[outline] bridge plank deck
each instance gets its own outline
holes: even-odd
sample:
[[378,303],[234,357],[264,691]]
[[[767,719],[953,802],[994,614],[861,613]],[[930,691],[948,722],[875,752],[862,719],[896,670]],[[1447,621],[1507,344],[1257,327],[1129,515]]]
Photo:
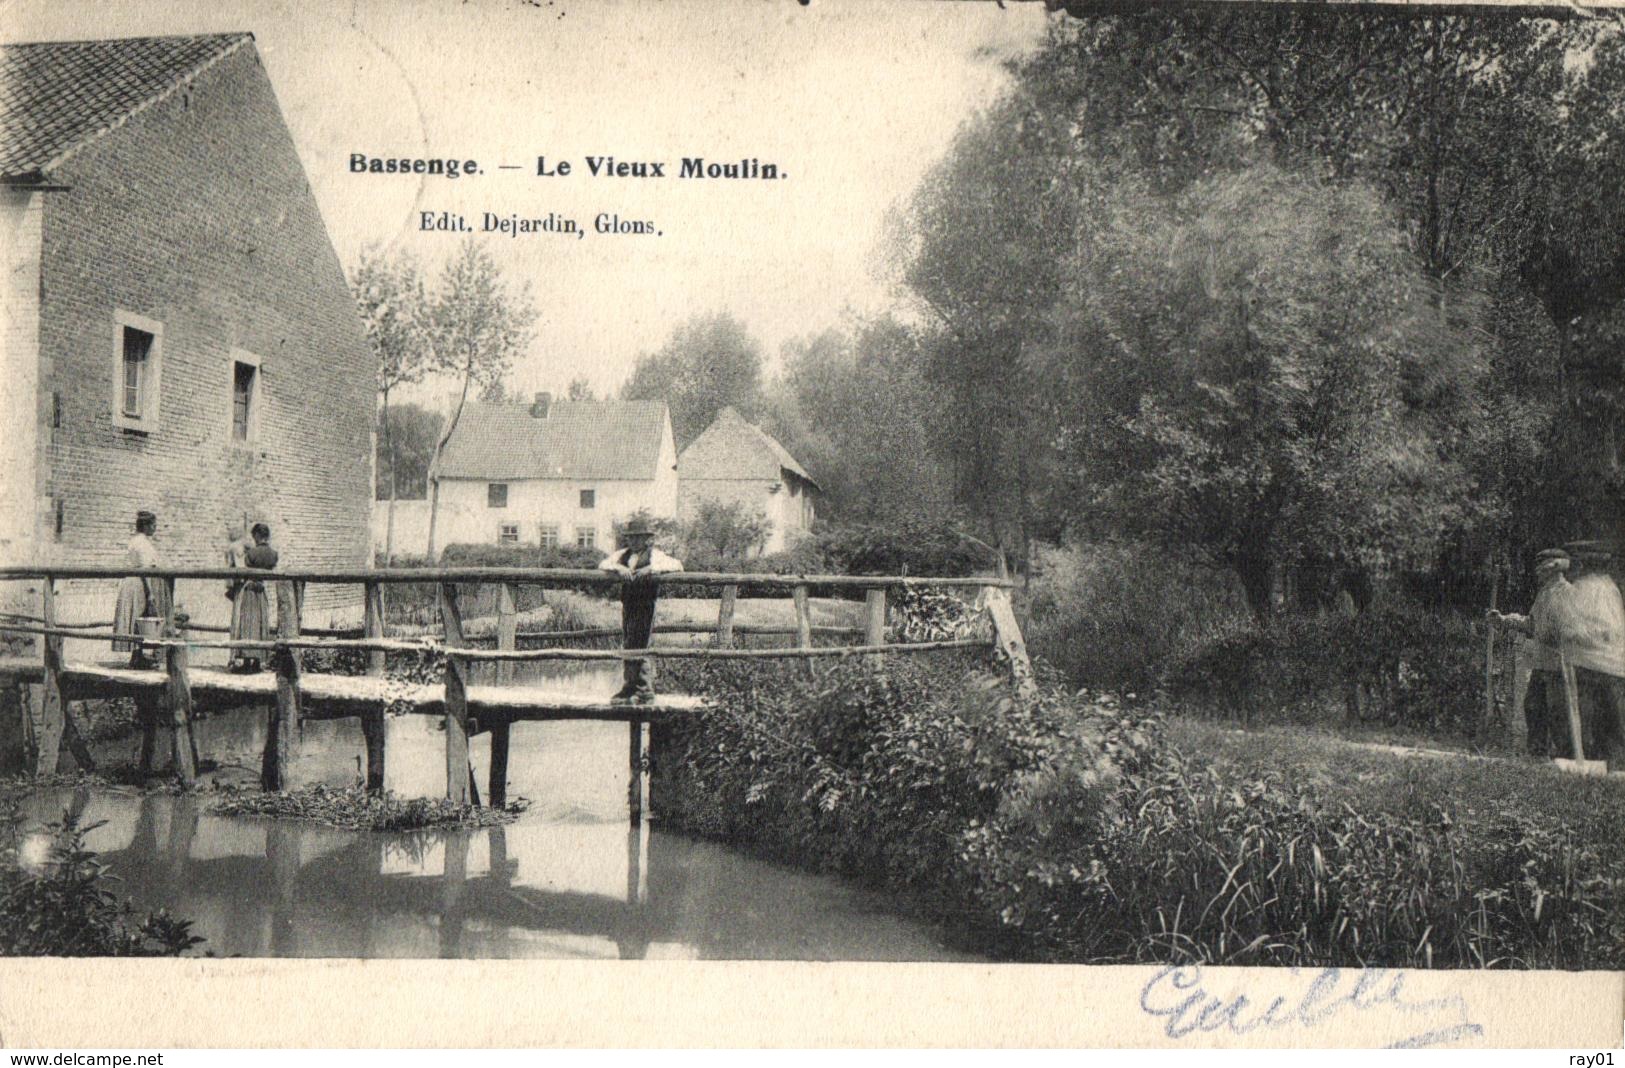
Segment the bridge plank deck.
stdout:
[[[516,721],[599,720],[621,722],[659,720],[666,715],[699,709],[702,699],[687,694],[659,694],[650,705],[616,704],[609,700],[560,691],[544,684],[507,686],[477,685],[468,687],[469,712],[480,719]],[[314,674],[301,675],[301,697],[305,700],[304,719],[342,718],[361,714],[361,710],[401,700],[410,702],[414,714],[443,715],[445,694],[441,685],[405,684],[379,677]],[[69,661],[62,666],[68,699],[83,700],[163,690],[169,682],[165,671],[134,669],[122,665]],[[229,673],[222,668],[195,666],[188,670],[193,693],[215,699],[235,697],[259,701],[275,700],[276,676],[269,672],[247,675]],[[38,681],[43,675],[43,661],[34,657],[0,657],[0,675],[23,681]]]

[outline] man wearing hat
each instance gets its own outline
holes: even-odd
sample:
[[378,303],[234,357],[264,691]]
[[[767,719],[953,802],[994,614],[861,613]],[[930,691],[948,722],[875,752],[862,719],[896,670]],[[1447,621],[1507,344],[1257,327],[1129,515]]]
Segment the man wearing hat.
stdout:
[[[1565,638],[1577,635],[1579,614],[1573,586],[1565,576],[1572,563],[1567,553],[1560,549],[1545,549],[1537,555],[1534,571],[1537,590],[1529,615],[1489,613],[1490,622],[1504,624],[1526,637],[1518,652],[1518,680],[1528,671],[1529,679],[1522,703],[1527,731],[1527,749],[1532,756],[1547,757],[1555,747],[1558,756],[1571,755],[1563,680],[1558,655]],[[1515,681],[1515,688],[1522,689],[1521,681]]]
[[1586,755],[1607,759],[1616,767],[1625,761],[1625,598],[1609,569],[1613,556],[1610,545],[1599,541],[1575,542],[1565,546],[1576,567],[1570,572],[1584,635],[1572,652],[1581,709],[1591,736],[1587,745],[1596,747]]
[[1544,757],[1553,746],[1559,756],[1572,756],[1570,735],[1564,725],[1567,715],[1559,654],[1566,655],[1575,671],[1577,688],[1581,690],[1581,710],[1587,755],[1618,761],[1625,757],[1625,735],[1619,722],[1620,708],[1615,683],[1625,672],[1625,635],[1609,621],[1616,614],[1608,602],[1618,592],[1610,577],[1593,575],[1572,584],[1566,576],[1574,563],[1566,550],[1549,549],[1538,554],[1535,572],[1538,588],[1529,616],[1491,614],[1491,619],[1513,627],[1528,638],[1519,652],[1520,663],[1532,673],[1524,707],[1530,753]]
[[[623,620],[623,649],[647,649],[651,642],[659,584],[652,580],[655,574],[682,571],[682,563],[653,547],[654,532],[646,517],[634,516],[623,531],[624,547],[603,560],[600,569],[621,575],[624,579],[621,589]],[[624,660],[624,686],[613,696],[614,701],[652,702],[654,669],[652,661]]]

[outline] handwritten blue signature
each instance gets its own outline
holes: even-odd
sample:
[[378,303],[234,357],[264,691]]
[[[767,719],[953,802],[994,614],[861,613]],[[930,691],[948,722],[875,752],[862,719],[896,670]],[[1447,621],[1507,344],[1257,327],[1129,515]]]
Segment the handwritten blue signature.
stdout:
[[1340,1015],[1370,1014],[1379,1018],[1399,1014],[1434,1018],[1418,1021],[1425,1029],[1392,1044],[1388,1048],[1425,1048],[1483,1035],[1483,1028],[1469,1019],[1469,1010],[1461,995],[1413,1001],[1404,994],[1405,973],[1387,969],[1325,969],[1312,974],[1289,968],[1288,973],[1310,978],[1301,993],[1254,1002],[1244,993],[1217,994],[1205,988],[1200,965],[1172,965],[1159,970],[1142,988],[1139,1005],[1147,1015],[1164,1018],[1163,1032],[1172,1038],[1222,1031],[1238,1036],[1290,1027],[1314,1028]]

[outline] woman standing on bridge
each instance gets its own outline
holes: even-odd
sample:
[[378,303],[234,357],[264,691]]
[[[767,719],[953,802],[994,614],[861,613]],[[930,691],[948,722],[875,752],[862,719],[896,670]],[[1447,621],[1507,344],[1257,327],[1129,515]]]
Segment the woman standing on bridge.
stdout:
[[[155,618],[167,620],[171,612],[169,589],[164,579],[130,575],[121,580],[115,608],[113,630],[114,634],[133,635],[137,633],[140,618]],[[161,568],[163,564],[156,544],[157,518],[153,512],[142,510],[137,514],[134,532],[127,545],[127,565],[133,569],[144,570]],[[139,641],[115,640],[112,644],[114,652],[130,652],[130,667],[148,667],[152,664],[144,655]]]
[[[231,637],[233,641],[266,641],[270,632],[268,600],[263,580],[252,579],[240,582],[234,603]],[[255,523],[251,530],[253,545],[243,556],[244,565],[250,569],[271,570],[277,566],[279,554],[269,545],[270,531],[265,523]],[[265,654],[264,649],[245,648],[233,650],[231,670],[254,674],[260,670]]]

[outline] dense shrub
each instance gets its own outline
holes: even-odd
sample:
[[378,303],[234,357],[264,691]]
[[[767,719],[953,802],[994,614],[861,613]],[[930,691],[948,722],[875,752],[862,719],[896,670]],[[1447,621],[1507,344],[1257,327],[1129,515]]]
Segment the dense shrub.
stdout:
[[1331,613],[1282,616],[1267,627],[1239,629],[1189,649],[1171,664],[1165,680],[1168,692],[1188,710],[1243,718],[1249,722],[1315,722],[1360,721],[1408,728],[1438,735],[1472,734],[1483,709],[1484,659],[1483,621],[1400,604],[1377,607],[1356,616]]
[[1074,686],[1142,692],[1154,687],[1172,660],[1194,647],[1251,623],[1239,586],[1229,573],[1182,562],[1163,552],[1132,544],[1104,543],[1038,548],[1028,588],[1030,622],[1025,635],[1030,652],[1055,666]]
[[138,918],[110,889],[111,876],[95,854],[85,848],[84,834],[96,826],[80,827],[78,817],[70,810],[60,823],[49,825],[54,839],[44,865],[26,866],[19,854],[20,820],[16,811],[9,814],[6,840],[0,848],[0,956],[180,956],[204,941],[190,933],[190,924],[161,911]]
[[862,524],[818,525],[798,548],[802,554],[818,561],[826,573],[862,575],[908,575],[938,577],[958,577],[992,572],[996,566],[988,549],[968,540],[950,526],[914,521],[901,521],[884,525]]
[[[1320,776],[1277,768],[1267,747],[1250,763],[1190,756],[1169,742],[1159,714],[1052,688],[1026,702],[985,677],[909,661],[877,673],[854,664],[808,675],[795,667],[685,666],[683,688],[709,695],[706,711],[660,728],[657,772],[663,816],[678,826],[887,887],[1002,957],[1069,962],[1190,961],[1314,966],[1374,964],[1429,967],[1617,967],[1625,962],[1625,856],[1603,829],[1625,816],[1625,798],[1607,784],[1561,783],[1557,797],[1522,792],[1526,772],[1451,761],[1427,779],[1392,757],[1353,778],[1336,751],[1316,755]],[[1593,791],[1583,805],[1608,811],[1595,825],[1579,820],[1562,789]]]

